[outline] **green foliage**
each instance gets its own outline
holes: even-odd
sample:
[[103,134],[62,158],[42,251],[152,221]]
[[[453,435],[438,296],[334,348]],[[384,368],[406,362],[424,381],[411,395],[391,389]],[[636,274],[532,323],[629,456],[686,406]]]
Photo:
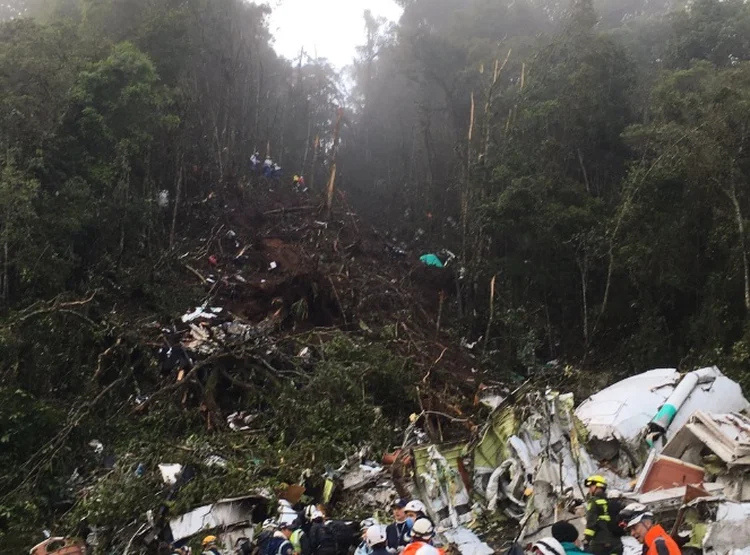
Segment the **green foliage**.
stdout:
[[410,372],[408,361],[395,356],[379,345],[361,345],[341,335],[324,345],[323,360],[318,364],[310,381],[299,388],[285,387],[274,406],[277,418],[272,428],[272,436],[289,449],[284,461],[291,467],[301,466],[313,459],[319,464],[337,462],[364,444],[370,444],[376,452],[387,447],[392,439],[392,427],[413,411],[415,406],[414,375]]

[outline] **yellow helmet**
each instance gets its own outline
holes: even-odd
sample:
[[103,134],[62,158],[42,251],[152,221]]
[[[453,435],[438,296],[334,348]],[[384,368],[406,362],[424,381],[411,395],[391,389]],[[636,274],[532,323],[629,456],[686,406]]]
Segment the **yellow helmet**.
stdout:
[[299,176],[295,174],[293,179],[295,183],[296,182],[299,181]]
[[212,535],[210,535],[205,537],[202,541],[202,546],[205,547],[208,545],[212,544],[217,542],[217,537]]
[[607,484],[606,480],[603,476],[597,475],[592,475],[587,478],[584,483],[585,487],[598,486],[596,487],[606,488]]

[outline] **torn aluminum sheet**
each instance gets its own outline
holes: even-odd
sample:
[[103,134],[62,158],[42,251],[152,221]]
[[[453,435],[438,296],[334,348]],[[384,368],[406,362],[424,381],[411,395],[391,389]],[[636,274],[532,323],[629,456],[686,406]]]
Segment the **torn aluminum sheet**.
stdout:
[[481,435],[479,443],[473,448],[475,473],[474,480],[475,491],[485,494],[488,508],[498,508],[511,518],[519,520],[526,514],[526,529],[533,530],[542,528],[561,516],[560,511],[574,500],[583,500],[585,493],[581,485],[585,477],[592,474],[601,474],[607,478],[611,488],[626,490],[630,489],[627,481],[606,469],[600,468],[581,443],[582,433],[573,413],[574,401],[572,394],[561,394],[551,391],[541,394],[524,385],[510,395],[493,413]]
[[233,431],[247,431],[251,429],[250,424],[260,416],[258,413],[248,413],[244,411],[239,412],[235,412],[227,416],[227,426]]
[[268,501],[268,496],[265,491],[257,494],[220,500],[212,504],[201,506],[189,512],[169,520],[169,525],[175,542],[179,542],[200,533],[216,530],[221,530],[225,532],[231,529],[241,529],[243,535],[252,534],[253,526],[252,513],[259,504],[265,505]]
[[717,414],[709,414],[698,410],[683,427],[662,450],[662,455],[678,459],[684,464],[698,466],[706,471],[707,479],[723,485],[726,497],[735,501],[750,501],[750,419],[739,413]]
[[391,506],[393,502],[400,497],[394,483],[390,480],[381,480],[375,485],[369,487],[362,491],[357,493],[357,500],[362,506],[376,510]]
[[[669,512],[677,511],[683,503],[687,492],[688,486],[681,486],[660,490],[655,490],[645,493],[640,494],[634,493],[624,495],[625,498],[644,505],[656,515],[662,515]],[[712,495],[716,495],[721,493],[723,488],[720,484],[710,483],[700,485],[703,490]]]
[[195,320],[200,318],[205,319],[212,319],[216,318],[216,315],[222,312],[223,309],[219,307],[212,307],[207,310],[207,305],[206,304],[195,308],[194,312],[189,312],[185,314],[180,318],[183,323],[191,322]]
[[97,439],[93,439],[88,443],[89,447],[91,447],[97,455],[101,455],[102,454],[104,450],[104,446],[101,441]]
[[163,482],[168,485],[174,485],[177,481],[182,470],[183,466],[178,463],[164,463],[158,465],[162,478]]
[[705,529],[705,534],[702,541],[703,552],[707,555],[737,555],[750,552],[750,503],[738,503],[723,501],[717,502],[714,521],[709,523]]
[[[420,481],[425,500],[429,501],[429,509],[437,518],[437,525],[454,529],[473,520],[469,495],[458,468],[458,463],[451,465],[448,460],[438,449],[435,445],[428,445],[425,450],[415,451],[415,456],[417,460],[417,475]],[[459,461],[458,454],[455,460]]]
[[461,555],[492,555],[496,551],[484,542],[473,532],[467,528],[463,527],[458,528],[446,530],[442,534],[448,543],[456,545]]
[[341,476],[342,486],[342,490],[356,490],[364,487],[372,483],[378,479],[383,470],[383,466],[360,464],[359,467],[351,471],[345,473]]
[[750,418],[738,413],[731,413],[709,414],[703,411],[697,411],[692,415],[687,423],[662,450],[662,454],[684,460],[693,464],[700,464],[704,462],[699,452],[704,446],[709,449],[730,467],[735,466],[750,467]]
[[481,384],[476,395],[474,405],[480,404],[480,403],[494,410],[501,405],[507,396],[507,391],[505,388],[498,386],[488,386]]
[[[676,369],[655,369],[623,380],[595,394],[581,404],[575,413],[587,429],[589,435],[588,448],[597,459],[616,462],[621,470],[631,469],[646,457],[646,449],[643,440],[651,423],[652,431],[661,432],[668,442],[696,410],[711,412],[741,411],[750,407],[738,384],[725,376],[715,367],[701,369],[683,376]],[[661,442],[657,442],[656,448],[661,448]]]
[[292,507],[291,503],[284,499],[279,499],[277,507],[277,522],[285,524],[291,524],[297,519],[298,515],[296,511]]

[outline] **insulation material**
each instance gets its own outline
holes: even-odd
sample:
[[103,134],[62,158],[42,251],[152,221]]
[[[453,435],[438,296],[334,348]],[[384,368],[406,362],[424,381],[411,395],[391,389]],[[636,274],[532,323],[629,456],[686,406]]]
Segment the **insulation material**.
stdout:
[[[426,452],[428,459],[422,471],[417,473],[422,485],[426,500],[432,513],[436,516],[438,525],[450,528],[456,528],[472,520],[469,495],[457,466],[452,466],[446,457],[442,455],[435,445],[428,446]],[[417,456],[417,462],[421,457]]]
[[485,543],[472,531],[464,527],[460,527],[455,529],[448,530],[442,534],[449,543],[456,545],[461,555],[491,555],[496,552],[490,546]]
[[708,525],[703,541],[703,550],[706,555],[738,555],[742,553],[750,552],[750,503],[739,503],[723,502],[718,505],[716,513],[715,521]]
[[267,502],[267,497],[253,496],[242,497],[222,500],[196,508],[189,512],[169,520],[169,524],[174,540],[178,542],[191,537],[199,533],[214,530],[227,530],[241,528],[245,536],[249,528],[252,535],[252,513],[257,504]]

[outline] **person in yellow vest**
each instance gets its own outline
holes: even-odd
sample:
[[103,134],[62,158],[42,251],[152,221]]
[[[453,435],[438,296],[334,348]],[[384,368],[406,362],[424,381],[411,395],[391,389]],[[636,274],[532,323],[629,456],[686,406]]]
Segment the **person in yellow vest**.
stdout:
[[305,533],[301,526],[297,526],[291,534],[290,541],[293,546],[295,555],[311,555],[312,553],[308,536]]
[[583,547],[584,551],[596,555],[622,555],[622,541],[612,533],[612,515],[610,509],[610,504],[606,493],[607,483],[605,478],[599,475],[594,475],[587,478],[583,484],[589,489],[589,495],[586,504],[586,528],[584,532],[584,540]]

